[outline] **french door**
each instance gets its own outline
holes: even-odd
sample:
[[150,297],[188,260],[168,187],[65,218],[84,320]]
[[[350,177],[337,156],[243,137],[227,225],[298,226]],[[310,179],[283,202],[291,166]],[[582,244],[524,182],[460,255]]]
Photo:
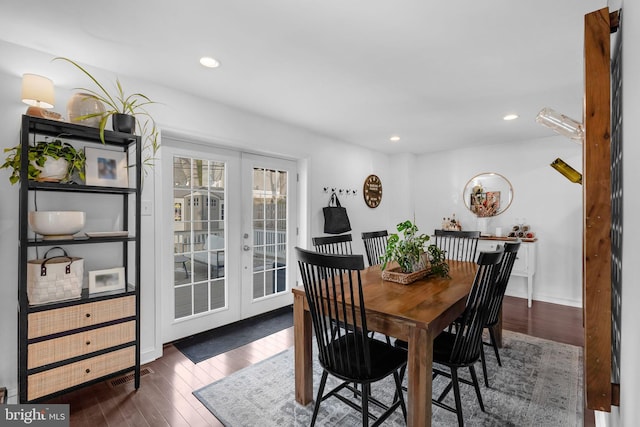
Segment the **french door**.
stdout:
[[243,212],[243,236],[242,247],[243,251],[242,272],[243,295],[241,311],[245,318],[278,308],[293,302],[289,284],[295,280],[295,266],[293,250],[296,240],[296,178],[295,162],[255,155],[242,154],[243,197],[245,201]]
[[169,144],[163,148],[162,163],[163,167],[162,182],[164,199],[163,206],[162,295],[163,303],[162,318],[163,342],[167,342],[263,313],[292,303],[291,287],[295,277],[293,249],[296,243],[296,164],[292,161],[262,156],[249,155],[231,150],[198,146],[188,149],[173,147]]

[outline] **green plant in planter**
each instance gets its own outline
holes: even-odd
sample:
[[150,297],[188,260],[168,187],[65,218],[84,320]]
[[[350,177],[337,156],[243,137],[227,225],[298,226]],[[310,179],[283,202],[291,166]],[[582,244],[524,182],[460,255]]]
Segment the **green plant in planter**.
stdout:
[[385,253],[381,258],[383,261],[382,270],[386,269],[387,263],[392,261],[396,261],[400,267],[402,272],[407,273],[413,272],[415,267],[420,264],[422,254],[425,253],[424,245],[429,240],[429,236],[424,234],[418,234],[418,227],[409,220],[397,224],[397,231],[403,235],[402,240],[396,232],[389,236]]
[[427,251],[430,263],[431,274],[442,277],[449,277],[449,266],[446,260],[445,255],[446,251],[442,250],[434,244],[427,246]]
[[[75,172],[84,181],[84,177],[85,156],[83,150],[77,150],[71,145],[58,139],[52,141],[38,141],[33,145],[29,145],[28,155],[29,159],[28,174],[28,180],[38,180],[46,161],[50,158],[57,160],[62,158],[68,162],[67,173],[63,181],[68,181]],[[9,153],[0,167],[0,169],[8,168],[12,168],[12,173],[9,178],[11,185],[17,183],[20,178],[22,147],[19,145],[12,148],[5,148],[4,152]]]
[[63,57],[57,57],[53,60],[63,60],[75,66],[94,82],[100,91],[83,88],[75,88],[87,93],[90,97],[103,103],[106,109],[105,113],[94,113],[79,117],[80,120],[96,117],[100,117],[99,129],[101,141],[105,143],[104,134],[105,128],[109,118],[112,117],[112,124],[119,114],[133,116],[139,133],[143,139],[143,166],[153,167],[156,153],[159,147],[159,131],[153,118],[146,110],[146,106],[157,103],[142,93],[134,93],[126,95],[120,82],[116,77],[116,90],[114,94],[110,93],[95,77],[84,68],[73,60]]

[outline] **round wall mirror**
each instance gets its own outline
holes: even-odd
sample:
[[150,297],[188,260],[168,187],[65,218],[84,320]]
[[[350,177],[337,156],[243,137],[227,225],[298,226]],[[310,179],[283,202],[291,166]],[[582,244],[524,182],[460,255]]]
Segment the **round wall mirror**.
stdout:
[[483,173],[475,176],[468,181],[463,192],[463,199],[466,207],[478,217],[491,217],[499,215],[508,209],[512,202],[513,196],[513,189],[510,182],[503,176],[497,173]]

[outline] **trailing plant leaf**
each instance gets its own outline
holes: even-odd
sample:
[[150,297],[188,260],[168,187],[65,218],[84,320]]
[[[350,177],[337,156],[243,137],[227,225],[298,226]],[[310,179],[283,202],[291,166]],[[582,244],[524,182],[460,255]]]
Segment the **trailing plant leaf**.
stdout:
[[[29,161],[27,175],[29,180],[37,180],[41,172],[39,168],[43,167],[48,157],[55,159],[63,158],[68,161],[67,175],[63,181],[67,181],[72,177],[74,173],[77,173],[80,179],[84,180],[85,156],[83,150],[77,150],[70,144],[57,139],[50,141],[46,139],[29,145],[28,157]],[[5,148],[4,153],[11,153],[6,156],[5,161],[0,167],[0,169],[8,168],[12,168],[12,173],[9,178],[11,185],[19,182],[20,176],[22,149],[21,144],[11,148]]]
[[431,274],[441,277],[445,277],[449,278],[449,266],[445,259],[446,251],[442,250],[434,244],[427,246],[427,252],[429,257]]

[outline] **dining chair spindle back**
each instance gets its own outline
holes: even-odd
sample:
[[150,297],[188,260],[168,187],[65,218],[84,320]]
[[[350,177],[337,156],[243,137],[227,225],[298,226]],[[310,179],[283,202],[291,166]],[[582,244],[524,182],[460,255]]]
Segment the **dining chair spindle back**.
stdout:
[[[485,411],[474,365],[479,360],[482,349],[482,332],[489,315],[490,304],[495,295],[495,285],[500,269],[500,263],[503,256],[503,250],[490,252],[481,252],[477,261],[478,265],[473,285],[467,300],[465,310],[460,318],[454,333],[444,331],[435,338],[433,346],[434,356],[433,363],[450,368],[448,372],[437,367],[433,367],[433,377],[441,375],[451,379],[450,383],[433,403],[441,408],[457,413],[459,427],[464,425],[459,387],[460,382],[473,386],[475,390],[481,410]],[[455,408],[443,403],[443,399],[452,388],[454,393]],[[468,367],[472,382],[458,376],[458,368]]]
[[350,255],[352,254],[352,234],[343,234],[339,235],[322,237],[312,237],[312,244],[317,252],[329,254]]
[[382,231],[364,232],[362,234],[362,238],[365,248],[369,265],[377,265],[382,263],[380,257],[385,254],[388,240],[388,234],[387,230],[380,230]]
[[[501,262],[496,284],[495,294],[490,303],[488,317],[486,322],[484,328],[488,329],[490,341],[489,343],[483,341],[483,345],[492,346],[499,366],[502,366],[499,354],[495,331],[494,327],[499,323],[502,304],[506,290],[514,264],[517,258],[517,254],[521,244],[520,240],[515,242],[505,242],[504,247],[504,254]],[[483,350],[482,355],[482,367],[486,386],[489,387],[488,378],[485,359]]]
[[[380,424],[400,406],[406,422],[406,408],[400,382],[399,370],[407,365],[407,351],[369,337],[360,271],[364,268],[363,255],[331,255],[296,248],[299,267],[318,348],[318,357],[323,370],[310,426],[315,424],[321,402],[332,396],[362,413],[363,425],[368,425],[369,418],[375,419],[374,426]],[[393,403],[387,406],[371,395],[371,384],[393,374],[397,393]],[[342,380],[341,384],[324,394],[328,374]],[[384,412],[377,418],[369,412],[369,403],[381,407]],[[350,396],[339,394],[341,390],[351,390]],[[333,325],[337,323],[342,326],[336,330]]]
[[445,252],[445,258],[449,260],[466,261],[474,262],[476,259],[476,254],[480,232],[478,231],[453,231],[436,229],[434,232],[436,246]]

